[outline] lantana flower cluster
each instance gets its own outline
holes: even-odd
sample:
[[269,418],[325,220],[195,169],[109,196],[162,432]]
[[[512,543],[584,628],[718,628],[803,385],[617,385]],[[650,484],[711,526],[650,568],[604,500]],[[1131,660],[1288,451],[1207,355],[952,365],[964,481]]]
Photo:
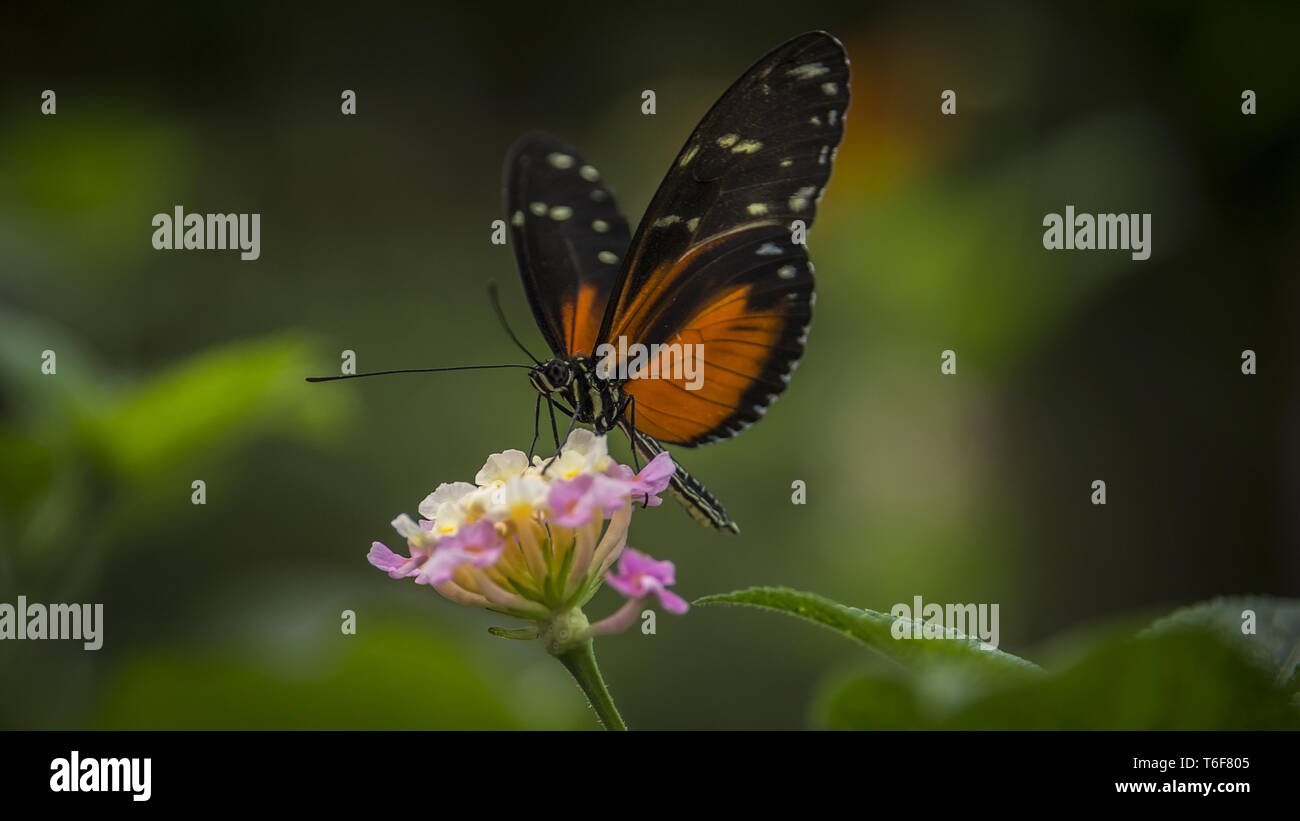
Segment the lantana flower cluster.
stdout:
[[675,581],[673,563],[653,559],[626,546],[629,524],[635,505],[657,505],[675,470],[669,454],[660,453],[639,472],[614,461],[607,451],[606,437],[575,429],[555,459],[528,458],[518,449],[491,455],[473,482],[443,483],[419,504],[419,520],[402,513],[391,524],[408,545],[404,556],[375,541],[367,558],[395,579],[413,577],[450,600],[541,623],[550,623],[579,611],[606,581],[629,601],[611,617],[588,627],[583,616],[580,629],[586,634],[615,632],[628,627],[647,600],[656,599],[668,612],[685,613],[688,603],[668,589]]

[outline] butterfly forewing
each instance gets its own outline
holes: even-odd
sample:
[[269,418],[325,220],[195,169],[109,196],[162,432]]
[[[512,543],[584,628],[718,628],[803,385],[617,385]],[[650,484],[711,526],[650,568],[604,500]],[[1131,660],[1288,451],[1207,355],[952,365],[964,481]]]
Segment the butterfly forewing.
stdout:
[[505,202],[516,258],[533,313],[549,346],[557,356],[568,357],[593,352],[598,326],[629,243],[629,227],[597,169],[557,136],[535,131],[518,139],[507,154]]
[[728,437],[757,420],[785,387],[802,354],[814,298],[812,269],[805,246],[793,241],[792,222],[811,228],[843,131],[849,91],[849,65],[842,45],[827,33],[811,33],[792,40],[766,56],[740,78],[709,111],[679,153],[640,224],[602,320],[598,340],[702,345],[704,384],[690,391],[685,380],[664,377],[632,381],[626,388],[636,402],[637,428],[665,442],[691,446]]

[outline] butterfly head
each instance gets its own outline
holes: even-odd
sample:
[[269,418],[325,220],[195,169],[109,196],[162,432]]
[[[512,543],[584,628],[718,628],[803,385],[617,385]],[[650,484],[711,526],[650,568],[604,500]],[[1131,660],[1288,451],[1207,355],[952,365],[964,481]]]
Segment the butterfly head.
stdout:
[[569,363],[561,359],[552,359],[532,367],[529,375],[531,383],[540,392],[545,395],[557,393],[568,393],[574,378],[574,372]]

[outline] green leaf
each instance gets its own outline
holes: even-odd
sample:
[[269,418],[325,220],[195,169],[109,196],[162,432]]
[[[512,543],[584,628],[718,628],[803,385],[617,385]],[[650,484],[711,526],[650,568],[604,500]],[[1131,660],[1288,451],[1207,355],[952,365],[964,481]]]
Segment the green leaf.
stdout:
[[[916,622],[872,611],[848,607],[815,595],[781,588],[755,588],[704,598],[696,604],[734,604],[781,612],[836,630],[900,664],[842,678],[826,689],[814,707],[814,723],[836,729],[1300,729],[1300,714],[1291,703],[1287,692],[1273,682],[1294,679],[1300,607],[1296,602],[1265,597],[1222,599],[1178,612],[1157,622],[1138,637],[1110,637],[1068,668],[1048,674],[1027,661],[960,636],[943,640],[899,640]],[[1242,610],[1255,611],[1257,634],[1241,634]]]
[[311,369],[307,342],[292,337],[233,344],[195,356],[150,379],[85,420],[85,428],[94,449],[114,472],[131,478],[160,472],[180,463],[193,461],[214,447],[228,448],[231,442],[275,429],[303,434],[320,433],[338,418],[342,393],[314,391],[302,379]]
[[1041,670],[1033,663],[951,630],[945,639],[898,638],[903,635],[913,635],[913,629],[924,623],[878,612],[846,606],[817,595],[785,588],[754,587],[730,593],[706,596],[697,600],[696,605],[736,605],[753,607],[791,615],[831,629],[913,670],[918,670],[941,665],[949,673],[958,672],[967,678],[988,683],[1030,678]]
[[1287,694],[1273,685],[1270,677],[1209,629],[1187,628],[1140,639],[1119,636],[1101,644],[1077,664],[1039,680],[989,694],[956,711],[945,714],[927,710],[915,686],[887,676],[865,675],[834,684],[815,707],[815,723],[835,729],[1060,729],[1083,730],[1300,729],[1300,713],[1290,705]]
[[[1211,632],[1239,651],[1273,677],[1274,683],[1296,693],[1300,687],[1297,667],[1300,662],[1300,600],[1259,595],[1223,597],[1181,609],[1157,621],[1139,635],[1144,638],[1158,637],[1180,629],[1202,628]],[[1254,618],[1247,620],[1248,611]]]

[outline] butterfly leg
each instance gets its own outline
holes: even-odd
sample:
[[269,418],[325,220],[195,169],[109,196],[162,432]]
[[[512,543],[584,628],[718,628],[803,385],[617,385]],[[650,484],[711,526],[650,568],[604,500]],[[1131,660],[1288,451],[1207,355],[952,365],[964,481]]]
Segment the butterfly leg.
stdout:
[[548,397],[547,399],[548,405],[548,409],[556,450],[560,450],[560,442],[558,434],[558,429],[555,414],[555,402]]
[[[629,426],[634,431],[636,426],[635,419],[635,396],[628,395],[625,407],[629,420]],[[634,469],[636,473],[640,473],[641,469],[639,453],[635,441],[630,440],[632,447],[632,453],[634,461]],[[644,494],[642,501],[642,508],[645,509],[648,505],[649,494]]]
[[[551,465],[559,458],[562,453],[563,444],[557,447],[555,455],[549,459],[541,471],[544,475]],[[570,422],[566,430],[566,433],[563,441],[566,443],[574,428],[578,416],[575,412],[571,417]]]
[[[626,407],[626,412],[629,418],[629,425],[631,429],[635,430],[636,426],[635,413],[635,396],[629,396]],[[641,468],[639,454],[638,450],[635,446],[635,442],[630,439],[630,443],[633,445],[632,450],[635,471],[639,473]]]
[[534,417],[534,432],[528,453],[527,459],[529,464],[531,464],[536,444],[540,434],[540,409],[543,396],[539,391],[535,404]]

